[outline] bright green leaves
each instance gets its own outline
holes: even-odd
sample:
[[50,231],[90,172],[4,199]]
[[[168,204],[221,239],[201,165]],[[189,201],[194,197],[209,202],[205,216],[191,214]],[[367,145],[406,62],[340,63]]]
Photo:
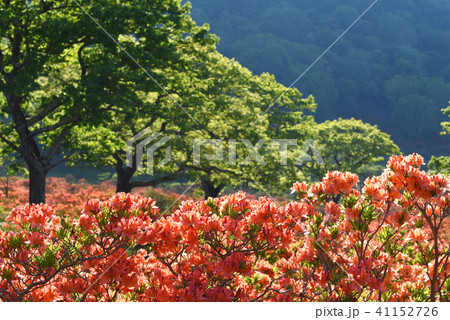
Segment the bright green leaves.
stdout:
[[[18,151],[29,167],[46,173],[55,166],[55,157],[72,165],[102,167],[116,165],[114,155],[120,152],[132,131],[138,131],[160,118],[169,124],[175,119],[175,109],[180,122],[186,122],[186,118],[179,119],[180,109],[173,105],[170,116],[158,111],[161,106],[147,101],[137,93],[141,92],[165,95],[164,88],[173,93],[175,73],[183,72],[188,66],[182,54],[205,42],[215,43],[215,37],[206,36],[207,27],[196,26],[189,15],[189,5],[182,7],[178,0],[137,1],[81,1],[70,6],[64,1],[9,1],[0,3],[0,95],[10,98],[0,100],[0,134],[10,140],[7,146],[0,145],[1,159]],[[41,190],[34,201],[39,202],[44,201]],[[21,116],[10,117],[10,112],[19,115],[25,115],[25,119]],[[129,52],[124,52],[116,41]],[[178,131],[175,125],[171,130]]]
[[377,211],[375,206],[373,205],[366,205],[368,206],[364,206],[361,211],[361,218],[363,221],[372,222],[376,220],[379,216],[381,214]]
[[23,234],[18,234],[16,235],[11,235],[8,240],[8,243],[11,248],[16,249],[20,249],[24,244],[24,240],[25,238]]
[[343,200],[343,207],[346,208],[351,208],[355,207],[355,206],[358,202],[358,197],[353,194],[351,194]]
[[[445,131],[441,133],[444,135],[450,133],[450,122],[448,121],[444,122],[441,123],[441,124],[444,130]],[[450,106],[446,107],[447,108],[442,109],[442,112],[446,115],[450,116]]]
[[107,225],[109,223],[111,215],[111,210],[108,208],[106,208],[102,210],[102,214],[97,216],[97,218],[99,226],[103,227]]
[[428,166],[434,174],[435,173],[450,174],[450,157],[443,157],[445,156],[440,157],[436,157],[432,156],[430,161],[428,164]]
[[1,273],[0,276],[5,279],[7,280],[11,280],[14,273],[14,270],[13,270],[9,268],[5,267],[6,268],[3,268]]
[[48,248],[40,255],[35,256],[34,259],[38,267],[42,269],[48,269],[56,266],[57,260],[56,254],[52,248]]
[[321,155],[325,162],[325,166],[321,167],[316,165],[311,168],[311,172],[317,177],[321,177],[329,170],[351,171],[365,177],[383,169],[376,167],[377,163],[387,156],[400,153],[399,149],[390,138],[387,134],[380,131],[377,127],[352,118],[353,119],[341,119],[323,122],[312,128],[314,132],[315,141]]
[[369,226],[365,221],[357,220],[351,220],[350,222],[354,230],[357,231],[364,233],[367,233],[369,230]]

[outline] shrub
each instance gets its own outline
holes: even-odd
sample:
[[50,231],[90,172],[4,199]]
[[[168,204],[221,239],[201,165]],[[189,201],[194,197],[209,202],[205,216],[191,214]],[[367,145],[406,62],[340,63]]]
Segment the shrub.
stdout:
[[142,193],[147,197],[151,198],[156,201],[161,212],[161,213],[165,213],[170,214],[170,212],[175,210],[180,205],[182,201],[185,201],[189,199],[189,197],[184,195],[183,196],[171,191],[160,189],[162,188],[155,188],[149,187]]
[[92,200],[86,203],[79,218],[64,220],[55,215],[55,208],[48,205],[26,206],[15,208],[6,219],[8,223],[0,234],[0,299],[4,301],[436,301],[448,301],[450,294],[450,272],[448,240],[442,232],[443,223],[449,212],[449,179],[442,175],[430,175],[418,169],[424,160],[420,156],[412,155],[407,157],[395,156],[390,159],[383,174],[366,180],[361,191],[357,190],[358,177],[352,173],[329,172],[319,184],[295,183],[292,189],[299,199],[282,206],[267,198],[251,199],[243,192],[205,201],[185,200],[172,215],[162,217],[153,199],[121,193],[106,201]]

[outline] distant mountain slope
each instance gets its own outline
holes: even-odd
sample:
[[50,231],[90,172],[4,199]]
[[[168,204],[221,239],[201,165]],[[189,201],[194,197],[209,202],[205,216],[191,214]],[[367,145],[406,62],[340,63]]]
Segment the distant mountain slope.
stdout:
[[[439,135],[441,129],[440,122],[446,120],[440,110],[447,106],[450,99],[450,8],[450,2],[445,0],[379,0],[367,13],[295,86],[303,93],[314,95],[319,105],[316,117],[318,121],[340,117],[355,117],[379,126],[383,131],[388,132],[404,152],[418,152],[427,157],[432,154],[449,155],[450,139]],[[210,23],[212,31],[221,38],[219,50],[228,57],[233,57],[257,74],[267,71],[276,75],[276,79],[289,87],[305,70],[373,1],[369,0],[265,0],[190,0],[193,6],[192,15],[198,23]]]

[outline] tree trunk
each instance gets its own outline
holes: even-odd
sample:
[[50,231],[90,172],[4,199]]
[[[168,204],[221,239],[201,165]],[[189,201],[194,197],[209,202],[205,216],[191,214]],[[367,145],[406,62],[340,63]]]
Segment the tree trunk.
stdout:
[[[61,147],[70,131],[69,125],[81,119],[81,113],[76,116],[60,120],[58,123],[31,132],[29,129],[43,119],[57,108],[58,104],[53,107],[47,107],[32,118],[23,108],[23,103],[27,96],[27,90],[23,91],[14,89],[22,87],[22,82],[26,83],[39,75],[33,73],[27,74],[21,69],[33,60],[20,62],[26,56],[22,51],[28,43],[24,38],[26,34],[26,27],[21,18],[18,22],[18,26],[14,30],[14,35],[10,37],[11,47],[11,55],[10,59],[13,69],[7,73],[3,72],[4,81],[1,82],[2,86],[6,86],[7,90],[1,89],[6,99],[13,123],[19,139],[19,146],[16,147],[11,141],[12,147],[22,156],[29,170],[29,203],[36,204],[45,203],[46,174],[53,168],[52,161],[55,155],[61,151]],[[44,151],[39,142],[39,135],[51,131],[55,132],[59,128],[64,128],[62,130],[48,148]]]
[[[157,177],[152,180],[146,180],[136,181],[130,182],[136,172],[136,167],[131,168],[124,165],[122,158],[117,154],[113,156],[116,160],[116,171],[117,175],[116,192],[118,193],[120,192],[131,193],[132,189],[139,187],[146,187],[151,186],[153,187],[159,184],[164,182],[176,180],[186,167],[186,164],[182,164],[179,168],[173,171],[169,174],[164,176]],[[135,156],[133,160],[135,163]]]
[[213,198],[217,198],[220,192],[223,188],[225,186],[221,185],[214,187],[214,185],[211,181],[202,179],[201,181],[201,185],[203,192],[204,190],[205,198],[206,200],[211,197]]
[[129,193],[132,191],[133,187],[131,183],[131,180],[136,170],[135,168],[125,167],[123,165],[123,161],[120,159],[115,158],[117,159],[116,168],[117,178],[116,191],[117,193],[122,192]]
[[29,181],[29,203],[36,204],[45,203],[45,183],[46,175],[50,167],[50,165],[48,158],[42,155],[37,143],[34,139],[29,130],[25,116],[21,108],[22,98],[11,94],[6,94],[5,96],[8,102],[9,108],[15,125],[15,129],[19,136],[20,144],[19,152],[24,159],[28,167],[30,176]]
[[9,175],[7,174],[5,178],[0,178],[1,183],[2,181],[4,193],[5,194],[5,198],[9,198]]
[[43,170],[30,170],[29,175],[29,204],[36,204],[45,203],[45,199],[46,177],[46,172]]

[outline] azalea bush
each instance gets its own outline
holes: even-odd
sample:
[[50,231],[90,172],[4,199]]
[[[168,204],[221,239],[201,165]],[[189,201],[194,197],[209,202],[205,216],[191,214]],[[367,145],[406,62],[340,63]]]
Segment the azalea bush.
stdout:
[[450,210],[449,179],[442,175],[430,175],[420,169],[423,159],[416,154],[407,157],[395,156],[390,159],[383,174],[366,180],[362,189],[357,189],[358,177],[351,173],[329,172],[319,184],[294,183],[292,189],[299,199],[281,206],[269,198],[252,199],[241,191],[221,198],[202,201],[186,200],[172,214],[163,216],[152,198],[121,193],[105,201],[91,200],[86,203],[79,217],[62,219],[51,205],[28,205],[12,209],[0,234],[0,300],[5,301],[448,301],[450,297],[450,283],[449,242],[443,226]]
[[[80,216],[80,209],[86,201],[95,198],[106,200],[112,197],[115,193],[115,187],[112,181],[107,181],[97,184],[89,184],[86,180],[82,179],[72,182],[60,177],[51,177],[47,179],[47,197],[48,203],[55,204],[54,208],[57,213],[63,215]],[[28,202],[28,180],[14,177],[10,177],[7,187],[5,184],[0,190],[0,206],[9,211],[16,207]]]
[[142,193],[145,197],[149,197],[156,201],[158,207],[162,213],[169,213],[175,209],[184,201],[191,199],[188,195],[181,195],[175,192],[159,188],[147,187],[149,188],[143,189],[146,190]]
[[[67,178],[57,177],[51,177],[47,179],[47,197],[48,203],[54,204],[54,209],[58,215],[76,217],[80,216],[80,211],[84,204],[91,199],[107,200],[115,194],[116,187],[113,181],[109,180],[94,184],[89,183],[83,179],[76,180],[68,176]],[[6,183],[0,185],[0,221],[2,221],[6,213],[28,201],[28,180],[10,176]],[[134,188],[134,193],[147,196],[157,201],[159,209],[163,212],[167,211],[170,212],[172,208],[176,208],[184,200],[190,199],[188,196],[182,196],[177,193],[160,188],[144,187]]]

